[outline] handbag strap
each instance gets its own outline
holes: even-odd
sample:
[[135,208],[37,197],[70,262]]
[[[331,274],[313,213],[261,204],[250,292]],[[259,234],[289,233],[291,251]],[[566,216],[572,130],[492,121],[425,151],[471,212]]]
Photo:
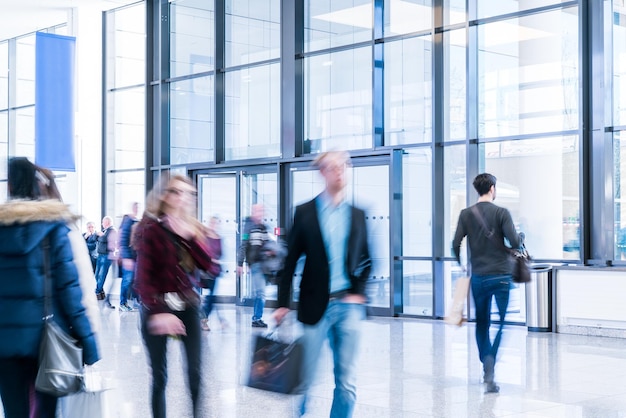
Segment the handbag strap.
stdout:
[[53,317],[52,302],[52,284],[50,268],[50,241],[48,236],[46,235],[43,240],[42,244],[43,250],[44,278],[44,320],[47,320]]

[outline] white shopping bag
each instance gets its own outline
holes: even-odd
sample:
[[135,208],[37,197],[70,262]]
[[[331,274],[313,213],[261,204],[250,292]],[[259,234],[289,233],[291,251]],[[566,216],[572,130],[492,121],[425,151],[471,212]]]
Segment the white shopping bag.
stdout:
[[116,405],[113,396],[113,379],[108,377],[96,367],[85,366],[84,383],[85,390],[79,393],[59,398],[58,402],[59,416],[63,418],[109,418],[113,416],[112,408]]
[[461,326],[466,320],[463,316],[465,304],[469,290],[470,278],[468,277],[462,277],[457,280],[453,298],[452,304],[448,313],[445,317],[444,322],[451,325]]

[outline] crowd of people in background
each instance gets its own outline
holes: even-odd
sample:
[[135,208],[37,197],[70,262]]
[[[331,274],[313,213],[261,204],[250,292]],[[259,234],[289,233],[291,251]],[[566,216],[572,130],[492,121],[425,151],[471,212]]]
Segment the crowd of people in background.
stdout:
[[[187,176],[164,176],[147,195],[145,211],[139,218],[139,204],[134,201],[117,230],[111,216],[103,216],[100,229],[91,220],[81,238],[77,222],[81,218],[71,212],[62,200],[52,172],[23,158],[10,159],[8,175],[9,202],[0,205],[0,365],[0,394],[6,417],[55,417],[57,398],[35,390],[34,382],[38,367],[38,356],[42,327],[42,288],[47,269],[41,264],[47,251],[53,267],[50,273],[55,288],[54,319],[84,347],[84,364],[94,364],[100,357],[95,336],[99,328],[98,301],[113,309],[109,291],[103,290],[111,269],[121,272],[119,312],[139,312],[142,334],[151,370],[151,405],[154,418],[166,418],[167,355],[168,337],[177,336],[185,350],[187,379],[194,416],[200,416],[202,331],[210,331],[208,319],[214,307],[216,282],[221,274],[222,238],[218,231],[219,218],[213,215],[206,226],[195,217],[197,189]],[[303,359],[298,393],[302,395],[301,414],[305,413],[322,346],[327,340],[333,354],[335,385],[330,417],[352,417],[356,399],[356,378],[361,322],[366,317],[366,285],[371,268],[365,212],[347,202],[345,191],[350,157],[346,151],[322,152],[314,162],[325,182],[325,189],[313,199],[296,208],[285,255],[274,243],[263,220],[264,208],[260,202],[252,205],[245,223],[237,258],[237,275],[247,262],[253,300],[251,327],[268,328],[263,318],[267,281],[278,283],[278,306],[271,318],[280,326],[292,306],[293,278],[299,258],[306,256],[301,277],[297,318],[302,326]],[[495,366],[511,284],[511,269],[507,261],[504,239],[514,248],[522,244],[508,211],[493,204],[496,194],[496,178],[484,172],[473,181],[479,196],[477,204],[461,212],[452,248],[459,262],[461,241],[468,236],[473,270],[471,286],[476,308],[476,338],[487,394],[500,391],[495,381]],[[494,340],[490,340],[490,305],[494,297],[500,314],[500,326]]]

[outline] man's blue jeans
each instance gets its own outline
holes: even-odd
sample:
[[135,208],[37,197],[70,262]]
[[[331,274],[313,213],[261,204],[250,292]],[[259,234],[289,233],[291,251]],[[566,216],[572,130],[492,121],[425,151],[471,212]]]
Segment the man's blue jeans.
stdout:
[[259,263],[255,263],[250,266],[250,273],[252,284],[252,291],[255,297],[254,302],[254,308],[252,320],[254,321],[262,319],[266,299],[265,298],[265,290],[267,285],[265,276],[263,272]]
[[304,358],[302,372],[303,381],[297,391],[304,394],[301,410],[302,415],[305,411],[308,391],[314,380],[318,364],[319,355],[324,342],[327,337],[333,354],[335,385],[330,416],[332,418],[344,418],[352,416],[356,399],[356,379],[357,355],[361,331],[361,322],[365,317],[366,309],[364,305],[345,303],[338,300],[331,300],[321,320],[316,325],[309,325],[303,324],[303,334],[300,340],[304,349]]
[[[495,361],[502,334],[503,325],[508,305],[510,289],[512,281],[512,275],[472,275],[471,280],[471,286],[476,312],[476,321],[475,332],[480,361],[483,362],[487,356],[493,356]],[[492,297],[495,297],[500,319],[500,324],[499,329],[492,344],[490,339],[489,330],[491,323],[491,309]]]
[[103,292],[103,288],[105,281],[107,275],[111,264],[111,260],[109,258],[108,254],[99,254],[97,260],[95,275],[96,281],[96,289],[95,293],[97,294]]
[[127,304],[129,298],[131,293],[131,287],[133,282],[134,274],[134,269],[128,270],[122,268],[122,277],[120,293],[120,305],[124,305]]

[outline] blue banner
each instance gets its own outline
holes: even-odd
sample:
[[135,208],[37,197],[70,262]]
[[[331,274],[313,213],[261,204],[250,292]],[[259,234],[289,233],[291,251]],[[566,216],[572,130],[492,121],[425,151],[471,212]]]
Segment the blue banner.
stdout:
[[59,171],[75,171],[74,138],[74,123],[75,105],[74,101],[75,69],[75,38],[71,37],[37,32],[36,37],[36,70],[35,93],[35,163],[40,166]]

